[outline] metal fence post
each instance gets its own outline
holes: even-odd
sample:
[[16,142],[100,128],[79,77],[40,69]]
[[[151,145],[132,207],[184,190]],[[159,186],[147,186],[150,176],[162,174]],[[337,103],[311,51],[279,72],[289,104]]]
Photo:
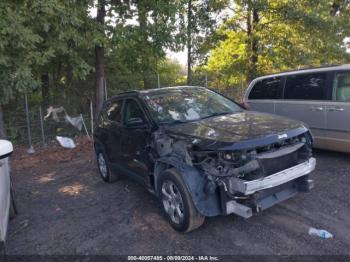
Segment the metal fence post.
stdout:
[[159,72],[157,72],[157,80],[158,88],[160,88],[160,79]]
[[94,121],[93,110],[93,106],[92,99],[90,99],[90,110],[91,124],[90,122],[91,126],[91,133],[93,136],[94,125]]
[[39,106],[39,113],[40,119],[41,133],[43,145],[44,149],[47,145],[45,139],[44,125],[43,121],[42,110],[41,106]]
[[82,123],[85,131],[88,138],[91,138],[88,132],[84,119],[82,115],[83,114],[80,114],[81,120],[82,118]]
[[36,152],[35,151],[34,148],[32,144],[31,130],[30,125],[30,119],[29,114],[28,101],[27,94],[25,94],[25,103],[26,117],[27,127],[28,141],[29,147],[27,151],[27,153],[31,154]]

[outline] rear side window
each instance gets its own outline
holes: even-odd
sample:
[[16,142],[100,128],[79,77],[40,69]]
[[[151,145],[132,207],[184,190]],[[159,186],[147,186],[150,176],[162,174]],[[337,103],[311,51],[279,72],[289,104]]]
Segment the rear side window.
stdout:
[[280,83],[281,79],[280,77],[272,77],[274,78],[270,78],[264,79],[256,83],[251,90],[248,99],[280,99],[282,95],[282,91],[280,87]]
[[337,73],[335,76],[333,84],[333,90],[335,90],[335,97],[337,101],[350,101],[350,72],[347,72],[343,73]]
[[118,100],[120,101],[114,101],[110,103],[107,107],[106,111],[106,115],[109,120],[116,122],[121,122],[121,114],[122,104],[122,100]]
[[286,81],[285,88],[285,92],[284,99],[310,100],[326,100],[327,98],[326,82],[327,74],[325,73],[319,73],[317,74],[313,74],[297,75],[287,76]]

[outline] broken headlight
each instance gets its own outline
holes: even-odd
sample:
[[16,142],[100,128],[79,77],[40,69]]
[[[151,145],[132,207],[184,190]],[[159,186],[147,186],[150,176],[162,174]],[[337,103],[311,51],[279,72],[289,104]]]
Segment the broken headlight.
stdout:
[[256,159],[256,151],[254,150],[249,152],[245,151],[230,151],[218,152],[216,153],[212,152],[204,156],[202,155],[200,161],[194,164],[200,166],[206,175],[211,176],[237,176],[239,177],[256,170],[260,167]]
[[247,160],[254,159],[256,155],[256,151],[254,150],[248,152],[246,151],[239,151],[223,152],[219,152],[218,155],[220,160],[228,161],[233,162],[239,164],[241,164],[247,161]]

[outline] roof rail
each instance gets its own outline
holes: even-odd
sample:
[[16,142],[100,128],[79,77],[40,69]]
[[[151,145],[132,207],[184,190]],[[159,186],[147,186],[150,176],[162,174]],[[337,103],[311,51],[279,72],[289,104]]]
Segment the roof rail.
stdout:
[[110,102],[108,101],[112,100],[117,97],[121,95],[130,94],[136,94],[140,93],[136,90],[133,90],[129,91],[124,91],[110,97],[106,100],[105,99],[104,103],[106,102]]
[[139,91],[135,90],[131,90],[129,91],[124,91],[117,94],[118,95],[122,95],[132,93],[139,93]]
[[305,70],[316,69],[327,68],[341,66],[341,64],[328,64],[330,65],[325,64],[324,65],[318,66],[312,66],[304,67],[296,69],[294,69],[283,71],[278,72],[269,74],[267,75],[281,74],[285,73],[301,71]]

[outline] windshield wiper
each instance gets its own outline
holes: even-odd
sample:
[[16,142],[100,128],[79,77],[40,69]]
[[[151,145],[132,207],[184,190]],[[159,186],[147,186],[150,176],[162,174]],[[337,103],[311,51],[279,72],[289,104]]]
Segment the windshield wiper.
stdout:
[[205,117],[204,117],[200,119],[205,119],[213,117],[225,115],[234,113],[232,112],[221,112],[219,113],[214,113]]
[[161,122],[161,124],[170,125],[181,124],[189,122],[187,121],[179,120],[175,120],[173,121],[165,122]]

